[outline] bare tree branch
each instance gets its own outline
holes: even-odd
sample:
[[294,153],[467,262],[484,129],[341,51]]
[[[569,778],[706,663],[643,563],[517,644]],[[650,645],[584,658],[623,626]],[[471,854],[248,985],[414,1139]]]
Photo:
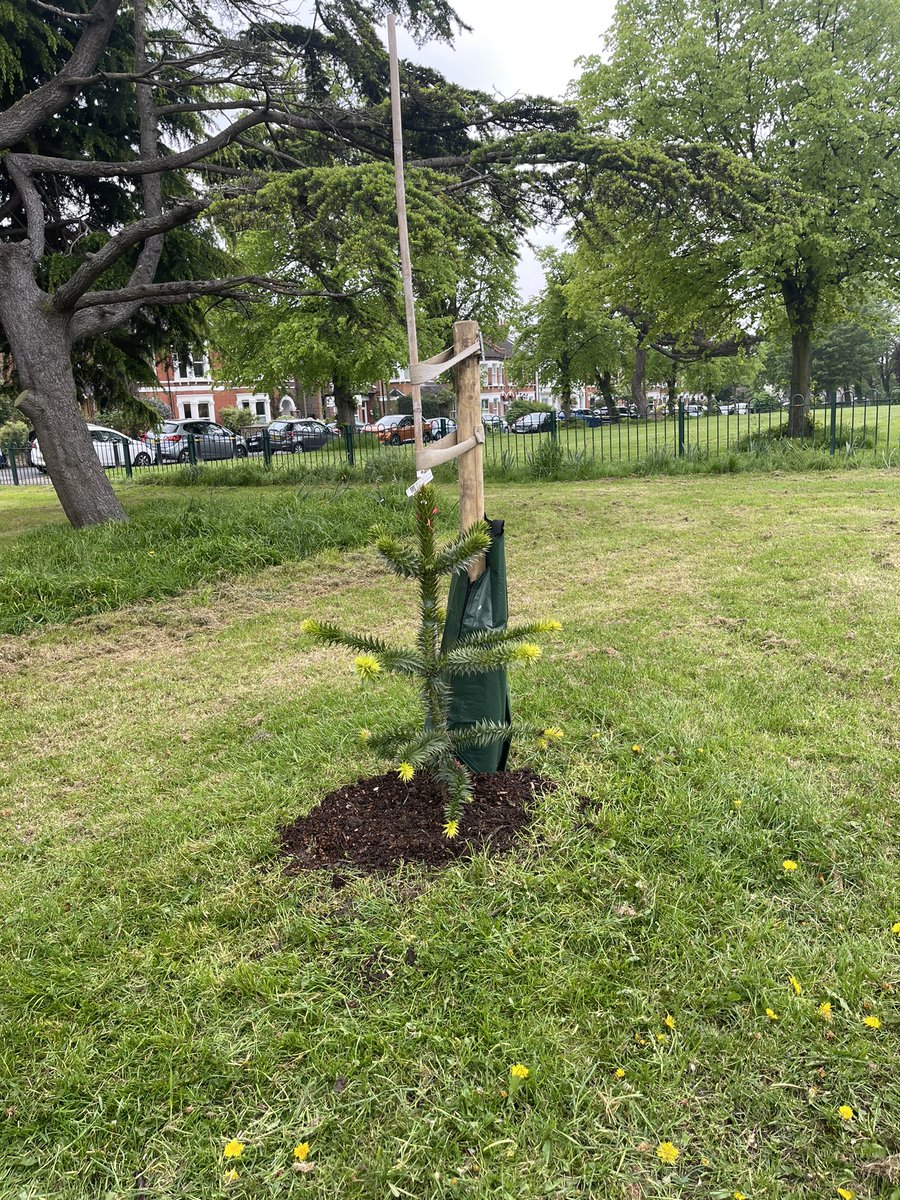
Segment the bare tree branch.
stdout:
[[[231,294],[238,288],[257,287],[276,294],[302,298],[344,299],[351,293],[308,289],[282,280],[256,275],[247,275],[214,280],[192,280],[172,281],[131,286],[105,291],[90,291],[77,301],[76,312],[91,308],[132,303],[136,301],[143,303],[175,303],[207,295]],[[241,292],[243,298],[252,299],[249,293]]]
[[72,12],[57,6],[44,2],[44,0],[31,0],[34,6],[57,16],[76,22],[85,22],[91,19],[89,13]]
[[97,0],[88,17],[85,28],[68,61],[58,73],[45,84],[24,96],[0,114],[0,151],[18,143],[38,128],[42,123],[69,103],[78,90],[78,86],[74,81],[94,69],[107,45],[121,0]]
[[26,213],[26,224],[31,256],[34,262],[38,262],[43,256],[45,247],[45,232],[46,216],[38,190],[30,176],[21,168],[17,155],[6,155],[6,167],[11,180],[15,185]]

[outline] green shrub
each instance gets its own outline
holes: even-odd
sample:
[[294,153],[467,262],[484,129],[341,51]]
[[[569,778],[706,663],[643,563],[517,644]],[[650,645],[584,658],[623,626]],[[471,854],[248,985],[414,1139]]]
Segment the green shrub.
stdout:
[[20,420],[14,418],[0,425],[0,448],[6,449],[10,447],[21,448],[27,446],[29,428],[27,424]]

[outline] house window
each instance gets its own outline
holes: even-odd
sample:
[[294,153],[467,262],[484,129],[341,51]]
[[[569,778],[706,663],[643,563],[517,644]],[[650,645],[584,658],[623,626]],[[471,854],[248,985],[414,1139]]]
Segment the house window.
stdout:
[[191,419],[193,416],[192,405],[188,403],[183,403],[183,409],[184,419]]
[[201,418],[209,419],[210,414],[209,409],[209,404],[204,402],[198,403],[198,417]]
[[256,401],[255,408],[256,414],[260,416],[265,416],[266,412],[266,403],[263,399],[259,401]]

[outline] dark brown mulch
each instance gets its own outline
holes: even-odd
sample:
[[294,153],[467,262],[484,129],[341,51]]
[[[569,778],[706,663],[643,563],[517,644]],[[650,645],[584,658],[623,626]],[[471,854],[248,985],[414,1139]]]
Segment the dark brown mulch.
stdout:
[[[507,853],[521,831],[530,824],[535,793],[551,791],[555,784],[527,769],[474,776],[474,798],[463,810],[458,837],[448,840],[443,834],[444,798],[438,786],[424,774],[405,784],[393,773],[358,780],[328,794],[311,813],[279,829],[283,853],[291,859],[288,870],[354,867],[370,871],[393,870],[405,862],[439,866],[468,857],[485,848],[492,854]],[[344,882],[338,874],[334,881],[336,887]]]

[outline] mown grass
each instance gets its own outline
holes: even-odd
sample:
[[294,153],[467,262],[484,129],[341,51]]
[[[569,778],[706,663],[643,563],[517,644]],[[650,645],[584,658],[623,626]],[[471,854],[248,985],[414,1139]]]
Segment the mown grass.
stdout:
[[[897,485],[891,474],[861,471],[834,475],[637,480],[490,491],[491,514],[506,517],[513,616],[559,615],[566,628],[531,672],[513,677],[513,711],[525,728],[561,724],[566,739],[547,753],[523,733],[513,757],[559,779],[560,791],[540,801],[533,831],[510,858],[333,885],[328,873],[286,878],[275,853],[274,829],[339,782],[377,768],[355,736],[416,710],[403,683],[364,687],[343,654],[309,645],[298,625],[309,612],[399,638],[409,633],[411,596],[375,572],[369,552],[337,550],[70,626],[5,639],[0,652],[6,700],[0,746],[4,871],[0,873],[3,1119],[0,1195],[35,1197],[393,1197],[534,1200],[538,1197],[835,1197],[840,1186],[866,1198],[897,1195],[900,1139],[898,876]],[[222,1147],[235,1136],[247,1145],[228,1184]],[[531,1074],[511,1100],[508,1068],[519,1061]],[[293,1170],[292,1148],[309,1141],[311,1172]],[[672,1167],[655,1156],[664,1139],[681,1149]]]
[[7,536],[0,540],[0,633],[15,633],[37,625],[68,621],[87,614],[116,609],[122,605],[174,595],[201,582],[307,557],[330,547],[354,547],[364,542],[374,521],[398,519],[403,512],[402,495],[396,488],[309,487],[298,489],[281,488],[279,492],[171,492],[153,494],[132,488],[120,489],[130,519],[127,525],[94,527],[74,533],[64,521],[54,494],[24,487],[0,495],[3,515],[10,518]]

